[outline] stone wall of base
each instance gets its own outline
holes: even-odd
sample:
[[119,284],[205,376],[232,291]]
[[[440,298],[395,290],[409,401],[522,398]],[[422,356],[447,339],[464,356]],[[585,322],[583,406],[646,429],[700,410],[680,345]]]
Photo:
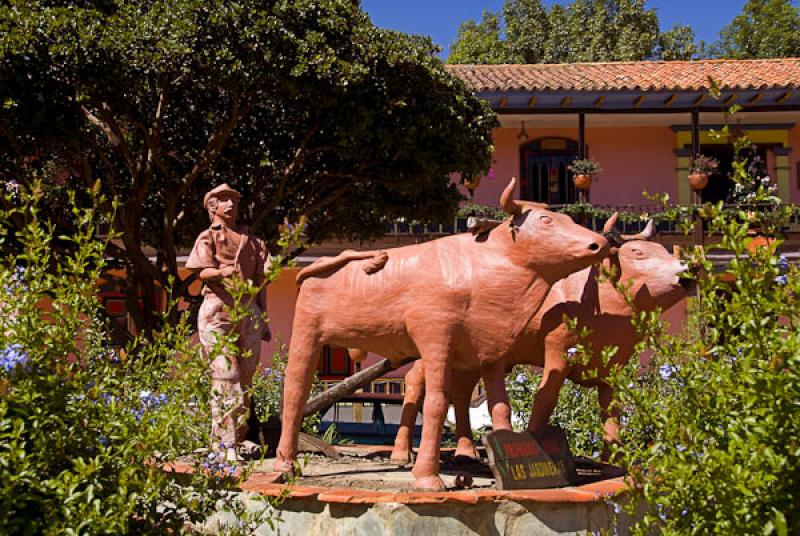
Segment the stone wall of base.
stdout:
[[632,519],[624,513],[617,514],[613,503],[603,502],[550,503],[504,500],[496,502],[429,504],[376,503],[370,504],[334,503],[322,502],[312,497],[287,499],[277,510],[268,504],[264,496],[244,493],[239,495],[241,508],[216,514],[199,530],[208,534],[225,534],[234,532],[264,536],[369,536],[444,535],[448,536],[505,535],[627,534]]

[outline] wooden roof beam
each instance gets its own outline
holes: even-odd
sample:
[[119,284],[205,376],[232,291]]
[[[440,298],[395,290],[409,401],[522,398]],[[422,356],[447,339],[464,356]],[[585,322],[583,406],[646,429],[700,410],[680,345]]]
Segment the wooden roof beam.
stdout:
[[533,108],[536,106],[537,98],[536,96],[531,96],[528,101],[528,108]]
[[641,95],[639,95],[634,101],[634,107],[639,108],[644,101],[645,99],[645,95],[643,94]]
[[780,97],[776,100],[777,105],[778,104],[782,104],[792,97],[793,93],[793,91],[792,90],[788,90]]
[[503,108],[506,106],[507,102],[507,98],[505,97],[501,97],[499,101],[498,106],[499,108]]
[[751,98],[748,102],[749,105],[754,105],[758,103],[763,97],[763,92],[759,92]]
[[708,95],[704,93],[700,95],[694,100],[693,104],[694,106],[698,106],[702,104],[706,99]]
[[736,93],[732,93],[723,101],[723,105],[728,106],[734,102],[737,98],[737,94]]
[[604,95],[600,95],[596,100],[594,104],[595,107],[598,108],[602,105],[605,99],[605,97]]
[[672,93],[664,102],[664,106],[667,107],[671,107],[673,103],[677,100],[677,94]]
[[561,100],[560,105],[563,108],[569,107],[569,106],[571,102],[571,96],[567,95]]

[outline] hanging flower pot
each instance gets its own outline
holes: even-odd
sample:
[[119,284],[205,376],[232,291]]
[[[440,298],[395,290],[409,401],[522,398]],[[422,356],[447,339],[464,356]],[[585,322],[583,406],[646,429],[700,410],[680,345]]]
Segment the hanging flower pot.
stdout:
[[715,172],[719,166],[719,161],[713,157],[708,157],[698,153],[692,162],[688,178],[691,189],[698,191],[703,189],[707,186],[709,178],[709,174]]
[[568,169],[573,175],[573,181],[577,189],[586,190],[590,189],[593,181],[593,177],[601,171],[598,163],[589,159],[578,159],[573,161],[569,164]]
[[583,190],[589,190],[592,184],[592,175],[588,174],[581,174],[573,176],[573,181],[576,188]]
[[692,189],[697,191],[702,190],[706,187],[708,183],[709,177],[708,173],[698,171],[694,171],[688,175],[689,184]]

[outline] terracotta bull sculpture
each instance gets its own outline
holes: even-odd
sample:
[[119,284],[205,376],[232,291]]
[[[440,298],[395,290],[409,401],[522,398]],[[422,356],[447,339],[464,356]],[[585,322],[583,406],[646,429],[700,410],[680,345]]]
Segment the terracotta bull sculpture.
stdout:
[[424,489],[444,489],[438,474],[441,435],[448,405],[452,369],[479,370],[486,386],[493,426],[499,429],[511,429],[510,410],[504,384],[505,360],[512,346],[543,303],[553,283],[604,258],[609,251],[606,238],[574,223],[568,216],[547,211],[543,205],[513,201],[514,178],[501,197],[501,205],[511,217],[487,233],[481,235],[461,234],[382,252],[364,253],[346,252],[337,257],[320,259],[297,274],[299,287],[284,386],[282,432],[277,451],[276,471],[289,472],[296,458],[300,421],[323,344],[364,349],[398,361],[410,355],[420,356],[427,388],[420,455],[413,471],[415,488]]
[[[580,385],[597,387],[606,446],[602,457],[608,458],[610,444],[620,441],[618,416],[612,404],[614,390],[605,381],[612,367],[622,366],[630,359],[639,338],[631,322],[633,308],[610,281],[597,283],[598,268],[594,266],[572,274],[555,284],[545,302],[511,350],[507,359],[508,370],[515,364],[527,364],[542,367],[543,375],[539,389],[535,397],[528,429],[534,433],[541,431],[548,422],[557,402],[560,389],[566,377]],[[693,280],[681,276],[687,269],[686,265],[669,254],[661,244],[645,241],[652,237],[652,222],[641,234],[631,236],[621,235],[626,242],[606,261],[617,264],[621,285],[628,285],[634,308],[640,311],[667,310],[687,295]],[[472,438],[469,411],[470,398],[480,375],[477,367],[455,371],[453,380],[452,399],[456,418],[457,456],[477,458]],[[400,466],[411,462],[411,433],[425,388],[425,379],[417,362],[406,376],[406,390],[400,427],[391,460]],[[586,363],[569,364],[566,353],[579,342],[579,337],[564,321],[564,316],[577,319],[578,328],[585,327],[592,332],[584,342],[590,343],[593,353]],[[605,346],[615,346],[619,349],[609,363],[603,364],[601,353]],[[612,232],[616,217],[607,222],[604,233]]]

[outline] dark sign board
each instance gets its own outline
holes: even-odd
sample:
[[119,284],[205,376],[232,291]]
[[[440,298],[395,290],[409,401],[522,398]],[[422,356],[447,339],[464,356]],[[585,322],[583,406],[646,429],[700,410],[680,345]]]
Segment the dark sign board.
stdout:
[[527,431],[517,432],[502,430],[493,432],[483,437],[491,468],[496,480],[496,485],[499,490],[548,488],[570,485],[578,479],[564,431],[557,427],[547,427],[544,432],[536,436]]

